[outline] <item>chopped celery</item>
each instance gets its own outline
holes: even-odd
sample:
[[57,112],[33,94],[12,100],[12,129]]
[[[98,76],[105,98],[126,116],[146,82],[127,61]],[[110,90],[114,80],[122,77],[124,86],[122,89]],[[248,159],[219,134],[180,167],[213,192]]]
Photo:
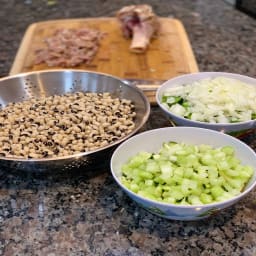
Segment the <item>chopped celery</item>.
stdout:
[[234,148],[230,146],[225,146],[221,148],[221,151],[225,153],[227,155],[233,155],[234,153]]
[[141,171],[138,173],[139,177],[147,179],[152,179],[153,178],[153,174],[147,171]]
[[188,198],[188,202],[192,205],[202,205],[203,203],[198,196],[194,195],[190,195]]
[[245,179],[245,180],[249,179],[252,175],[253,174],[253,170],[251,166],[241,166],[242,168],[239,174],[239,177]]
[[207,204],[212,202],[213,200],[212,196],[211,195],[206,193],[202,193],[199,198],[200,198],[200,200],[203,204]]
[[193,175],[194,171],[192,167],[188,167],[184,169],[184,172],[183,177],[186,178],[191,178]]
[[217,198],[222,195],[225,191],[221,186],[215,186],[211,188],[211,193],[213,197],[213,198]]
[[122,166],[122,176],[121,181],[127,188],[141,196],[157,201],[181,205],[197,205],[213,203],[228,199],[241,192],[253,174],[253,167],[241,164],[240,160],[236,158],[234,148],[227,146],[219,148],[213,148],[208,145],[189,145],[182,143],[177,143],[172,141],[164,143],[159,151],[155,153],[141,152],[129,159],[129,161]]
[[146,165],[145,169],[147,172],[156,173],[156,172],[160,172],[160,168],[158,162],[152,159],[148,159],[148,162],[147,160],[145,167]]
[[132,158],[131,159],[129,163],[129,166],[133,168],[138,166],[144,162],[151,157],[152,154],[145,152],[140,152],[140,153]]
[[134,183],[131,183],[129,187],[133,192],[137,193],[139,191],[140,187],[139,188],[138,184]]

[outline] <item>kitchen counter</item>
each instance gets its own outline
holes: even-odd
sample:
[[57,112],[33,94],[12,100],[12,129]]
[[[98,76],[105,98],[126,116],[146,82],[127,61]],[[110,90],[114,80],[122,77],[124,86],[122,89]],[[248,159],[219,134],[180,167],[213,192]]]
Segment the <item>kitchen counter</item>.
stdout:
[[[137,256],[152,255],[156,256],[169,255],[179,256],[184,255],[203,256],[214,255],[251,256],[256,255],[256,189],[236,205],[208,219],[195,222],[187,222],[168,220],[155,216],[141,208],[122,192],[111,176],[109,166],[109,156],[105,159],[101,159],[101,165],[95,165],[89,170],[82,169],[65,172],[39,174],[25,173],[16,173],[11,170],[0,170],[0,255],[74,255]],[[238,11],[223,1],[198,0],[129,1],[129,3],[150,3],[158,15],[178,18],[183,22],[190,40],[200,71],[222,71],[238,73],[256,77],[256,20]],[[7,76],[26,28],[31,23],[48,19],[113,16],[116,10],[127,4],[125,0],[96,0],[50,1],[32,0],[18,1],[2,0],[0,11],[1,40],[0,45],[0,76]],[[148,121],[142,130],[168,126],[169,122],[159,109],[154,107]],[[256,146],[255,131],[240,138],[255,150]]]

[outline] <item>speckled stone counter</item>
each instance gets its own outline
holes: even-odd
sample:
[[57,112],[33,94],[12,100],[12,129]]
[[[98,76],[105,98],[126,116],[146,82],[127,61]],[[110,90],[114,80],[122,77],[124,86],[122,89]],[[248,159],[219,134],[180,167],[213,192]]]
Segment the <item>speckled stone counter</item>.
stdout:
[[[194,255],[252,256],[256,254],[256,190],[252,191],[249,195],[233,207],[208,219],[196,222],[171,221],[152,215],[131,201],[119,188],[111,176],[109,166],[109,156],[101,160],[101,164],[89,170],[80,169],[66,172],[38,174],[24,173],[15,173],[11,170],[0,170],[0,255],[12,256],[17,255],[99,255],[110,256],[129,255],[134,256],[157,255]],[[2,0],[0,11],[1,38],[0,43],[0,76],[7,76],[21,40],[28,25],[34,22],[49,19],[100,16],[111,16],[121,7],[128,3],[149,3],[159,15],[178,18],[183,22],[191,42],[199,67],[201,71],[222,71],[239,73],[256,77],[256,20],[241,13],[222,1],[198,0],[155,1],[93,0],[54,1],[28,0],[24,1]],[[152,108],[150,119],[143,128],[144,130],[171,125],[158,108]],[[254,149],[256,149],[255,132],[240,138]]]

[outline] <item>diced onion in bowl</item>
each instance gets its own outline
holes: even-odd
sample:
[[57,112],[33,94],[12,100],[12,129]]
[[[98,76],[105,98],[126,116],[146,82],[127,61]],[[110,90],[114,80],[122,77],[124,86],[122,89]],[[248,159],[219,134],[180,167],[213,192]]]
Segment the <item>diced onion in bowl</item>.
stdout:
[[174,114],[196,121],[215,123],[234,123],[247,121],[256,119],[256,86],[251,84],[246,83],[236,79],[223,77],[216,77],[214,78],[208,78],[197,81],[190,84],[179,85],[169,88],[163,93],[162,100],[162,104],[170,111]]

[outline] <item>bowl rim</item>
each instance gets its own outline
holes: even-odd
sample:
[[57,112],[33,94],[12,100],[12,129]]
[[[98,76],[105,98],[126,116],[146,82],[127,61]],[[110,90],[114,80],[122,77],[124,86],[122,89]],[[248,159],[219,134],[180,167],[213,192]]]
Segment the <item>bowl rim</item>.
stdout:
[[[147,203],[153,204],[157,205],[161,207],[172,207],[178,209],[192,209],[197,208],[201,210],[203,208],[222,208],[218,207],[223,205],[230,204],[239,200],[247,194],[256,187],[256,179],[252,182],[250,186],[234,197],[223,201],[208,204],[194,205],[180,205],[169,203],[161,202],[147,198],[141,196],[132,191],[124,186],[121,182],[119,177],[115,173],[113,165],[113,161],[121,147],[125,147],[126,143],[129,143],[129,141],[134,140],[139,137],[154,132],[160,132],[158,133],[164,132],[167,130],[179,129],[188,130],[204,130],[204,132],[208,132],[210,134],[216,134],[227,137],[238,142],[240,144],[256,156],[256,152],[249,146],[245,143],[238,139],[228,134],[221,132],[209,129],[198,127],[193,127],[184,126],[180,127],[166,127],[149,130],[138,134],[133,136],[127,140],[117,147],[113,153],[110,161],[111,173],[115,180],[121,188],[125,190],[127,194],[131,194],[135,197],[137,197],[141,200],[147,201]],[[256,173],[256,169],[254,169],[254,173]]]
[[36,163],[50,161],[67,160],[72,158],[76,158],[76,159],[96,153],[112,147],[119,144],[137,132],[145,123],[148,119],[150,114],[150,105],[149,101],[141,89],[133,85],[126,82],[119,77],[108,74],[101,72],[97,72],[78,69],[48,69],[50,70],[45,70],[33,71],[25,72],[0,78],[0,82],[33,75],[38,75],[48,73],[86,73],[93,74],[110,78],[114,79],[120,82],[120,85],[127,86],[131,88],[132,90],[137,91],[140,95],[145,105],[146,112],[137,128],[130,133],[116,141],[107,145],[103,147],[98,148],[94,150],[88,151],[83,152],[66,156],[40,158],[6,157],[0,156],[0,161],[8,161],[13,162],[11,161],[28,162],[34,162]]
[[[161,85],[157,89],[155,98],[158,105],[164,112],[178,119],[180,119],[185,122],[187,122],[193,124],[197,124],[204,125],[210,127],[217,128],[221,126],[235,127],[241,125],[245,125],[249,124],[254,123],[256,128],[256,120],[248,120],[243,122],[229,123],[212,123],[199,121],[191,120],[187,118],[177,115],[167,109],[162,103],[160,97],[160,93],[163,89],[164,87],[169,88],[168,84],[172,81],[178,80],[183,78],[192,77],[196,77],[201,75],[218,76],[236,77],[237,79],[242,78],[248,79],[254,81],[256,87],[256,78],[250,77],[248,76],[235,73],[221,72],[196,72],[194,73],[186,74],[174,77],[166,81]],[[207,77],[203,78],[199,78],[198,80],[201,80],[206,78]]]

